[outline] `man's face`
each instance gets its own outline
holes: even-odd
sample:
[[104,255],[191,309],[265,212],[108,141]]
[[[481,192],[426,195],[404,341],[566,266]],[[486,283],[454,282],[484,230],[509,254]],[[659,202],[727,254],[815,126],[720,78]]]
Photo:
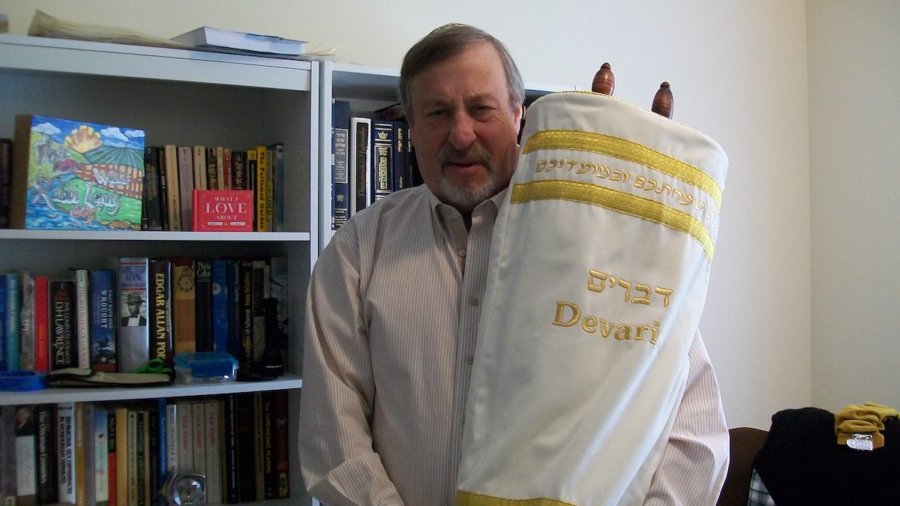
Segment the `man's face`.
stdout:
[[135,317],[139,315],[141,304],[140,302],[129,301],[127,304],[129,311],[131,317]]
[[507,186],[515,168],[517,148],[516,140],[522,112],[519,103],[514,107],[510,103],[508,86],[501,58],[489,43],[475,43],[456,56],[434,65],[410,80],[409,91],[411,109],[410,138],[415,148],[420,171],[426,186],[444,202],[468,213],[481,202],[494,195]]

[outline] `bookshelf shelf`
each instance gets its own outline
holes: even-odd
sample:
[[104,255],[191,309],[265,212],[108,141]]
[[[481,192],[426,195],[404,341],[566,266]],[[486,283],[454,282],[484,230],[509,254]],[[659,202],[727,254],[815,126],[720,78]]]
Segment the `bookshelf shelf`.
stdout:
[[100,387],[76,388],[48,388],[43,390],[28,392],[0,392],[0,405],[51,404],[68,402],[77,397],[79,401],[88,402],[130,401],[150,399],[221,395],[223,394],[292,389],[302,388],[302,378],[295,374],[286,374],[276,379],[258,382],[228,382],[208,384],[177,384],[169,386],[145,388],[139,387],[126,387],[104,388]]
[[0,240],[13,240],[46,241],[50,240],[105,241],[123,241],[182,242],[186,241],[199,242],[309,242],[310,234],[306,232],[204,232],[136,231],[114,231],[106,232],[84,231],[19,230],[0,230]]

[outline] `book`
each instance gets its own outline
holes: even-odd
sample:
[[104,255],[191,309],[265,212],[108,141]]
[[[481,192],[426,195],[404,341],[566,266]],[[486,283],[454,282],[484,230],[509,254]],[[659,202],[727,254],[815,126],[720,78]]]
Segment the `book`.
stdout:
[[7,301],[9,297],[8,290],[7,274],[0,273],[0,372],[9,370],[9,354],[7,349],[9,345],[7,335],[8,331],[7,326],[7,322],[9,318],[7,306]]
[[222,152],[223,154],[219,161],[221,166],[222,174],[221,181],[223,186],[219,189],[229,190],[233,189],[233,181],[232,177],[233,163],[233,152],[231,148],[223,148]]
[[166,188],[166,198],[167,206],[166,211],[168,223],[168,230],[174,231],[178,231],[182,230],[181,216],[181,201],[180,180],[178,166],[178,148],[176,145],[168,144],[163,146]]
[[256,219],[256,231],[263,232],[272,231],[268,219],[269,215],[269,211],[268,207],[270,202],[268,195],[268,190],[270,183],[268,169],[268,162],[267,151],[263,145],[256,148],[256,164],[255,187],[256,205],[254,215]]
[[106,409],[100,405],[96,405],[93,414],[93,440],[94,486],[95,504],[98,506],[108,506],[109,500],[109,472],[108,461],[109,455],[108,432],[108,414]]
[[360,117],[352,117],[350,125],[350,192],[351,196],[350,205],[350,215],[360,212],[371,203],[371,188],[369,182],[369,177],[372,162],[370,145],[371,141],[371,119]]
[[206,454],[206,418],[205,409],[203,401],[191,401],[192,426],[191,429],[191,451],[193,455],[193,471],[197,473],[207,475]]
[[211,299],[212,295],[211,278],[211,264],[209,260],[199,258],[195,260],[195,305],[196,351],[201,352],[213,351],[212,332],[212,314]]
[[180,230],[188,231],[192,230],[192,193],[196,183],[193,171],[193,155],[191,146],[177,146],[177,169],[180,200]]
[[150,285],[149,278],[149,259],[145,257],[121,257],[116,260],[117,268],[119,317],[118,326],[119,337],[118,350],[118,371],[126,373],[135,373],[147,364],[150,358],[150,327],[148,323],[148,312],[147,303]]
[[[222,190],[227,189],[225,181],[225,156],[226,158],[225,149],[223,146],[215,146],[215,150],[216,168],[215,166],[217,183],[216,187],[209,189],[215,189]],[[228,161],[230,165],[230,149],[227,157],[229,157]]]
[[5,348],[4,353],[5,361],[3,370],[13,372],[20,370],[20,325],[19,321],[20,307],[20,279],[18,274],[14,273],[0,274],[5,280],[5,310],[3,318],[5,319]]
[[275,464],[274,415],[274,391],[266,391],[260,393],[261,403],[261,423],[260,432],[262,442],[260,454],[263,473],[262,487],[263,491],[263,498],[267,500],[277,498],[277,481],[275,477]]
[[159,149],[154,146],[145,146],[144,153],[143,209],[143,216],[145,217],[143,229],[155,231],[163,230],[162,211],[162,202],[160,194],[160,162]]
[[92,269],[90,273],[89,291],[90,295],[90,308],[89,315],[91,323],[90,330],[90,366],[93,371],[117,372],[117,333],[118,323],[116,319],[116,272],[111,269]]
[[224,461],[224,472],[223,481],[224,503],[233,504],[240,502],[238,475],[238,454],[237,433],[239,424],[237,416],[238,412],[237,406],[238,400],[238,394],[226,394],[223,399],[223,436],[222,441]]
[[288,258],[281,256],[274,256],[269,258],[269,297],[274,300],[275,311],[274,316],[274,330],[267,332],[267,338],[274,348],[283,354],[287,353],[289,334],[289,319]]
[[234,394],[237,398],[235,405],[236,432],[235,437],[237,449],[236,458],[238,498],[240,502],[252,502],[257,500],[256,477],[256,463],[257,459],[256,444],[256,404],[254,398],[255,392]]
[[194,259],[185,257],[179,257],[171,260],[173,265],[173,281],[174,337],[174,350],[175,354],[196,352],[196,331],[195,314],[196,310],[195,303],[195,266]]
[[117,475],[117,439],[116,416],[116,406],[109,406],[104,409],[106,420],[107,429],[106,434],[107,452],[106,456],[107,482],[107,490],[108,506],[115,506],[118,504]]
[[350,215],[350,188],[348,159],[349,147],[350,113],[350,102],[341,100],[333,100],[332,109],[332,231],[336,230],[346,222]]
[[12,160],[13,144],[11,139],[4,138],[0,138],[0,228],[9,228],[9,222],[10,202],[12,171]]
[[19,273],[19,285],[20,289],[19,298],[19,312],[18,316],[19,330],[19,370],[28,371],[34,371],[35,342],[34,329],[34,311],[35,307],[34,292],[34,275],[30,271],[22,270]]
[[394,129],[394,149],[392,173],[393,175],[393,191],[398,191],[412,186],[408,163],[408,125],[406,121],[402,119],[392,121]]
[[229,352],[228,342],[229,338],[228,283],[228,261],[220,258],[211,259],[210,271],[211,291],[211,323],[213,351],[220,351]]
[[212,190],[200,191],[194,190],[194,230],[205,232],[215,231],[230,232],[246,232],[253,231],[254,221],[254,196],[251,190]]
[[287,390],[272,391],[273,399],[273,413],[272,428],[274,471],[272,478],[276,498],[287,498],[290,494],[290,478],[289,409],[289,395]]
[[372,172],[371,176],[372,196],[375,200],[383,198],[391,193],[393,186],[394,127],[392,122],[387,120],[373,120],[372,125]]
[[202,47],[226,50],[234,50],[291,56],[298,56],[304,54],[306,41],[289,39],[276,36],[221,29],[208,26],[202,26],[172,38],[173,41],[193,47]]
[[192,147],[193,157],[192,165],[193,169],[193,182],[194,182],[192,190],[204,190],[208,189],[207,170],[207,147],[200,145]]
[[33,407],[29,404],[15,407],[15,444],[16,472],[16,505],[32,506],[36,504],[37,491],[36,448],[36,430]]
[[222,429],[221,400],[207,400],[202,403],[205,418],[204,435],[205,460],[206,470],[206,496],[208,504],[221,504],[223,495],[222,474],[222,452],[221,437]]
[[88,269],[73,269],[75,280],[75,316],[76,354],[78,367],[84,369],[90,369],[90,300],[89,289],[90,277]]
[[238,190],[250,190],[247,174],[247,167],[246,152],[244,151],[233,150],[232,152],[231,189]]
[[158,191],[160,215],[161,226],[161,230],[170,230],[169,221],[168,184],[168,178],[166,164],[166,157],[164,147],[157,146],[155,149],[157,153],[159,191]]
[[285,229],[285,213],[284,209],[285,187],[285,173],[284,147],[283,143],[276,143],[268,146],[269,152],[269,164],[271,176],[270,179],[272,190],[269,192],[272,199],[269,209],[271,216],[269,220],[271,225],[271,230],[277,232],[283,232]]
[[58,499],[61,503],[75,504],[75,490],[76,486],[75,475],[75,434],[76,430],[75,407],[75,402],[65,402],[57,405],[56,427],[58,467],[57,472],[59,486]]
[[56,454],[55,415],[55,406],[48,404],[34,405],[34,415],[36,423],[36,441],[37,463],[36,467],[37,477],[37,504],[52,504],[58,501],[57,458]]
[[16,436],[15,432],[16,416],[16,407],[11,405],[0,406],[0,504],[7,505],[15,505],[17,490],[17,483]]
[[94,505],[96,501],[96,480],[94,454],[94,419],[95,405],[90,402],[76,402],[75,408],[75,506]]
[[161,360],[165,367],[170,368],[174,367],[174,332],[172,290],[172,265],[170,259],[152,259],[150,263],[151,303],[150,314],[151,329],[150,336],[150,358]]
[[144,166],[144,132],[140,129],[35,115],[17,115],[13,161],[10,212],[10,226],[14,228],[68,230],[140,230],[141,224]]
[[192,448],[193,446],[193,416],[192,401],[181,399],[176,402],[177,406],[176,416],[177,416],[178,439],[177,448],[177,468],[180,473],[190,473],[195,471]]
[[115,421],[116,459],[115,484],[116,496],[116,503],[123,506],[129,505],[129,475],[130,455],[129,424],[129,411],[127,407],[123,405],[118,405],[114,407]]
[[78,366],[75,326],[76,328],[75,287],[74,279],[50,280],[50,370],[64,369]]
[[50,349],[49,326],[49,278],[45,275],[39,274],[34,276],[34,301],[35,305],[33,314],[34,320],[34,341],[35,345],[34,356],[34,371],[46,374],[49,370],[49,353]]
[[206,177],[205,182],[206,184],[204,189],[211,190],[216,190],[220,189],[219,176],[220,174],[218,156],[216,151],[216,147],[207,147],[206,152],[205,163]]

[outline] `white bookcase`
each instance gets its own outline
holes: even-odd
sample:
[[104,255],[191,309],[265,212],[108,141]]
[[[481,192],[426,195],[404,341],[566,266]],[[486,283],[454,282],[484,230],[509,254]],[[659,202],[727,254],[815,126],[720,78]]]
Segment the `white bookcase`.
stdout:
[[319,63],[184,50],[4,35],[0,37],[0,137],[13,138],[15,114],[36,114],[144,129],[147,144],[220,145],[239,149],[282,141],[285,147],[285,233],[114,232],[0,230],[0,271],[28,270],[58,278],[66,276],[70,267],[106,267],[112,258],[130,256],[167,257],[181,256],[210,257],[286,256],[288,260],[290,345],[285,375],[273,381],[145,388],[48,389],[36,392],[0,392],[0,405],[57,403],[65,401],[105,401],[184,397],[283,389],[290,390],[291,499],[264,504],[300,504],[309,499],[305,496],[297,455],[297,411],[300,397],[305,289],[319,249],[320,195],[319,153]]

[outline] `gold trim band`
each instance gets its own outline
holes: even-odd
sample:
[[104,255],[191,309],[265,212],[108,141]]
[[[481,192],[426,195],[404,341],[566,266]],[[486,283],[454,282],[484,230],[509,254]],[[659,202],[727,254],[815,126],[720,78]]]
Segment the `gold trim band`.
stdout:
[[671,176],[703,190],[714,199],[718,207],[721,207],[722,190],[713,178],[700,169],[682,161],[635,142],[626,139],[590,132],[574,130],[543,130],[529,137],[523,149],[525,154],[539,150],[566,149],[604,154],[626,161],[636,163]]
[[511,499],[463,491],[458,491],[456,497],[455,506],[576,506],[573,504],[549,498]]
[[667,206],[656,201],[603,187],[585,183],[562,180],[542,180],[515,184],[511,190],[511,202],[517,204],[540,200],[563,200],[594,205],[663,225],[671,229],[688,234],[699,241],[708,260],[713,260],[714,244],[710,233],[703,223],[687,213]]

